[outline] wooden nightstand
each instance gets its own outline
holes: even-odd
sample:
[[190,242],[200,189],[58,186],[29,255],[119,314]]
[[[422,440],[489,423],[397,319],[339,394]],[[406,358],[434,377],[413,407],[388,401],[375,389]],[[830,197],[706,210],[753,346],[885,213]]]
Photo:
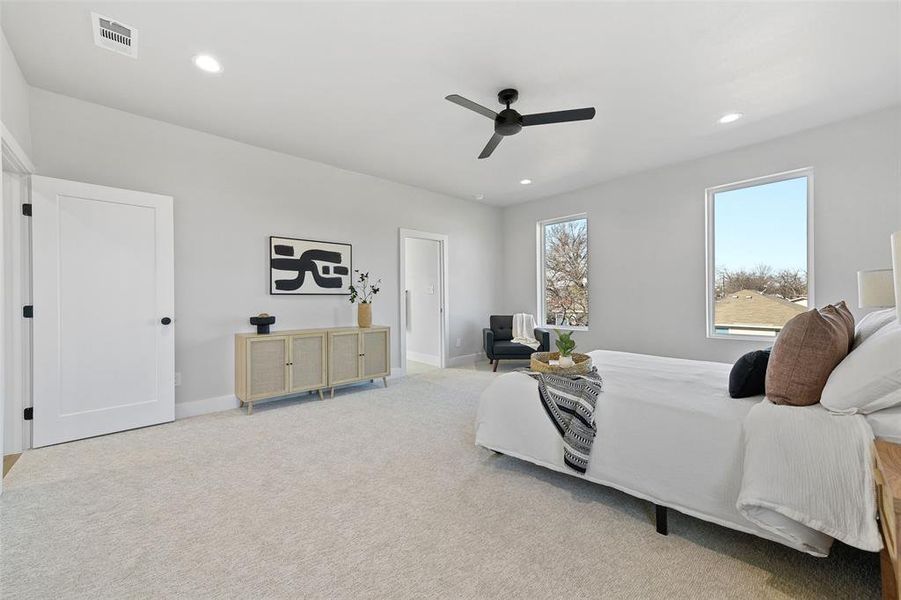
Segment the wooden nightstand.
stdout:
[[875,454],[876,458],[875,475],[880,526],[885,547],[881,553],[881,564],[883,600],[900,600],[898,583],[901,578],[901,561],[899,561],[899,538],[901,538],[901,479],[901,445],[877,439],[875,443]]

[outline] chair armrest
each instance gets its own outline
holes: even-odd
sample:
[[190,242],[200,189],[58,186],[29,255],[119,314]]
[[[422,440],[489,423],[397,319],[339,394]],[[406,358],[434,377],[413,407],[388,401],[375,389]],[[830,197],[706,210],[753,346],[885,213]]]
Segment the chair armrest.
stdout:
[[494,354],[493,350],[494,344],[494,333],[492,329],[488,328],[483,328],[483,347],[485,351],[488,358],[494,360]]
[[550,352],[550,331],[546,329],[536,328],[534,331],[534,335],[535,339],[539,341],[541,345],[538,350],[540,352]]

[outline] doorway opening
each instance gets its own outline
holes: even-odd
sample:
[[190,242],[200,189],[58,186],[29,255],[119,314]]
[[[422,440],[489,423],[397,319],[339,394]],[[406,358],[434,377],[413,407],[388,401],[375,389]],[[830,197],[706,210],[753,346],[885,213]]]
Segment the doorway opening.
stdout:
[[3,474],[8,471],[22,452],[31,447],[31,421],[25,419],[25,410],[31,406],[31,333],[32,319],[24,318],[24,307],[31,305],[31,219],[22,207],[30,202],[30,175],[35,172],[35,167],[23,149],[2,123],[0,123],[0,144],[2,148],[2,189],[0,193],[0,279],[3,283],[0,298],[0,400],[0,452],[3,456]]
[[400,333],[401,365],[407,375],[420,374],[436,368],[445,368],[447,359],[447,333],[448,329],[447,294],[447,249],[448,239],[446,235],[405,229],[400,229]]

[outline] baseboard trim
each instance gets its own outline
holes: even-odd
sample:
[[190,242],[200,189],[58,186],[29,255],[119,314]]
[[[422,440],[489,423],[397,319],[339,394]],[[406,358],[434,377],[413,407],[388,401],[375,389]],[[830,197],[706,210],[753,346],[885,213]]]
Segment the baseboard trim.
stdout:
[[180,419],[237,408],[239,404],[237,397],[233,394],[196,400],[185,402],[177,402],[175,405],[175,418]]
[[454,367],[464,367],[473,365],[480,360],[484,359],[485,355],[482,353],[474,353],[450,358],[447,362],[447,367],[453,368]]
[[407,359],[437,367],[440,366],[440,358],[437,356],[412,351],[408,350],[406,354],[407,354]]
[[[175,420],[238,408],[240,406],[239,399],[233,394],[216,397],[207,398],[184,402],[177,402],[175,405]],[[391,373],[386,379],[393,380],[405,377],[405,370],[401,368],[392,368]]]

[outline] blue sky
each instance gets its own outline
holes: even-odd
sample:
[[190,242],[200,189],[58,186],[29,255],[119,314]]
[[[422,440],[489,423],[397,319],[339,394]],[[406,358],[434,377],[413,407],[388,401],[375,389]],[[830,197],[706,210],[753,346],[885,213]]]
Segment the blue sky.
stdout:
[[724,267],[729,269],[752,268],[760,264],[766,264],[776,269],[794,269],[806,271],[807,263],[806,257],[807,183],[806,176],[788,180],[715,194],[715,262],[717,269]]

